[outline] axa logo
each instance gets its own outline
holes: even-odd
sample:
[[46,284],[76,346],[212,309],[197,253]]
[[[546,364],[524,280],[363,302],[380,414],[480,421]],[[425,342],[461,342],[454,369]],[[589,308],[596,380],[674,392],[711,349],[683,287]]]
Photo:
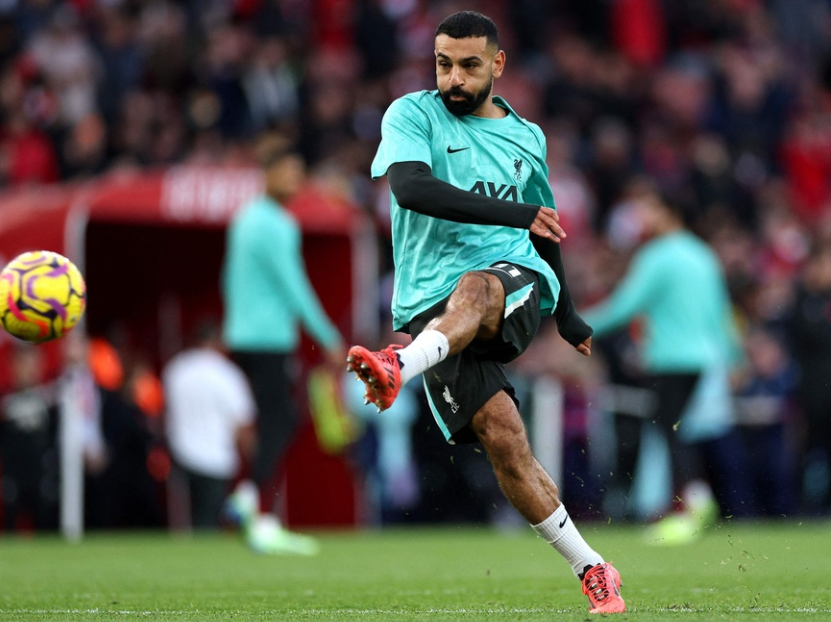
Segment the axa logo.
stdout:
[[518,194],[518,189],[515,185],[503,184],[498,185],[494,182],[487,181],[477,181],[468,191],[485,195],[490,197],[517,202],[519,201]]

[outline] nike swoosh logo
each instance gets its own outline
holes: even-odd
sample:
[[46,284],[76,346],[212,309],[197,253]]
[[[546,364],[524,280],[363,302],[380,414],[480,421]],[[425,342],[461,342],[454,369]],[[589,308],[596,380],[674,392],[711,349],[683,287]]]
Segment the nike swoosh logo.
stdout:
[[451,154],[454,153],[469,149],[469,147],[465,147],[457,149],[452,149],[449,145],[447,148],[447,153]]
[[563,527],[566,523],[568,519],[568,514],[559,524],[559,528],[563,528]]

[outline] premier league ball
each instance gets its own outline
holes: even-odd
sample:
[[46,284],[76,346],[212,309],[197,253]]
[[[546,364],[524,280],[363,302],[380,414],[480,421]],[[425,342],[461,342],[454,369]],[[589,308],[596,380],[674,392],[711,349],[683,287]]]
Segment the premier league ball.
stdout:
[[33,343],[41,343],[62,337],[70,331],[82,318],[86,304],[86,285],[78,268],[67,258],[57,253],[48,251],[31,251],[22,254],[11,261],[0,274],[0,321],[7,332],[19,339]]

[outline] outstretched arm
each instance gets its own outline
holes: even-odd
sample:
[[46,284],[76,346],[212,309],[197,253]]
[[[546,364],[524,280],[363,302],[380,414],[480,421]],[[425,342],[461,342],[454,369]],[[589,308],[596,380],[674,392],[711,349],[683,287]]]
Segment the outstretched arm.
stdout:
[[607,299],[583,312],[587,319],[594,327],[599,336],[626,325],[636,317],[647,311],[658,293],[663,289],[671,267],[662,261],[656,261],[653,254],[642,246],[631,261],[627,272]]
[[430,166],[422,162],[398,162],[389,167],[387,174],[391,190],[399,205],[403,208],[433,217],[462,223],[504,226],[529,230],[542,238],[558,242],[567,235],[559,225],[556,211],[552,208],[494,198],[461,189],[433,176]]

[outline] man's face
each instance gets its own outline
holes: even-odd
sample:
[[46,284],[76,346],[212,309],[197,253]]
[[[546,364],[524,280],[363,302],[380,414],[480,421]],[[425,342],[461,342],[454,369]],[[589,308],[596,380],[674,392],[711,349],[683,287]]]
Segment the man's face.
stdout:
[[287,154],[269,166],[266,171],[266,189],[270,195],[284,199],[290,198],[300,191],[305,181],[305,165],[301,157],[294,154]]
[[675,218],[671,210],[662,201],[660,197],[651,192],[644,192],[633,199],[635,207],[635,217],[640,225],[642,233],[647,237],[651,237],[662,234],[675,223]]
[[457,116],[463,116],[475,113],[490,98],[494,78],[500,77],[504,66],[504,52],[488,47],[486,37],[456,39],[443,34],[436,37],[435,44],[437,85],[445,105],[449,112]]

